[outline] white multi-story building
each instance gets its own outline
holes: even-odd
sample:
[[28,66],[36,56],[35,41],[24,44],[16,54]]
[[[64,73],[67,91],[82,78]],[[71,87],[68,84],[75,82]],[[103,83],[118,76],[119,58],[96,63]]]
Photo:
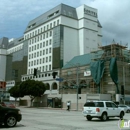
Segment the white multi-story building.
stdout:
[[[47,78],[47,72],[49,72],[49,77],[50,75],[52,80],[52,76],[51,74],[54,70],[62,68],[66,63],[67,62],[73,58],[74,56],[81,55],[88,53],[91,51],[98,50],[98,46],[101,46],[101,37],[102,39],[101,28],[102,28],[99,22],[98,17],[97,9],[95,9],[85,5],[83,5],[77,8],[74,8],[67,5],[61,4],[56,7],[52,9],[31,21],[29,23],[25,31],[24,36],[25,41],[28,41],[29,46],[28,47],[28,60],[27,75],[23,75],[22,81],[28,75],[33,75],[34,71],[34,67],[38,69],[40,73],[45,73],[45,78],[46,76]],[[45,79],[41,79],[45,81],[51,79],[49,78]],[[44,77],[44,75],[41,75],[41,77]]]

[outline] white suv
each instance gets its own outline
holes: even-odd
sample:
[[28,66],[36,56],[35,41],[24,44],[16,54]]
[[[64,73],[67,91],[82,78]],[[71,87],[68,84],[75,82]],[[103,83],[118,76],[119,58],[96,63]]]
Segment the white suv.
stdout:
[[124,109],[123,108],[119,108],[114,102],[110,101],[90,101],[85,103],[83,109],[83,113],[82,111],[83,115],[88,119],[86,120],[92,120],[90,119],[97,117],[95,118],[100,118],[101,120],[106,121],[108,119],[110,118],[108,117],[120,117],[118,118],[123,119],[123,117],[125,113]]

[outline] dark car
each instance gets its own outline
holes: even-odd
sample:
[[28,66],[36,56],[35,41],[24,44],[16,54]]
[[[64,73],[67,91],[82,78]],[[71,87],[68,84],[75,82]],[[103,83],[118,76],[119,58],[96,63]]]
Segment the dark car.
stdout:
[[0,124],[2,125],[3,124],[7,127],[13,127],[18,123],[16,122],[20,122],[22,118],[21,111],[19,109],[15,108],[5,107],[1,105],[0,106]]
[[8,107],[15,108],[15,105],[13,103],[9,102],[1,102],[0,104],[3,106]]

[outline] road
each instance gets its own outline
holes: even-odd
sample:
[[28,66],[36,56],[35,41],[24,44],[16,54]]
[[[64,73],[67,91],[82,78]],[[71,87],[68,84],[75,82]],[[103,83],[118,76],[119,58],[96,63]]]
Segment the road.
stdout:
[[[118,130],[118,124],[119,118],[112,118],[109,120],[104,122],[97,119],[95,118],[91,120],[93,121],[87,121],[86,118],[82,115],[81,111],[75,111],[57,110],[52,109],[34,108],[20,108],[22,113],[23,118],[22,121],[17,123],[16,127],[12,128],[7,128],[1,127],[0,129],[3,130],[24,130]],[[130,113],[127,113],[124,118],[129,120],[130,118]]]

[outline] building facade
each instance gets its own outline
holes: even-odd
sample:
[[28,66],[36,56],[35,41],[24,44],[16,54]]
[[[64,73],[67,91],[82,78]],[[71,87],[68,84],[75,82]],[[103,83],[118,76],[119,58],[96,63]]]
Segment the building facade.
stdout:
[[[92,50],[99,50],[98,46],[101,46],[101,41],[102,37],[101,30],[101,25],[98,19],[97,9],[95,9],[85,5],[83,5],[77,8],[71,7],[67,5],[61,4],[57,6],[38,17],[33,20],[30,21],[25,31],[24,35],[24,39],[28,44],[28,55],[27,74],[23,75],[22,77],[22,81],[23,81],[29,78],[34,78],[37,80],[41,80],[48,84],[49,93],[54,88],[57,90],[54,92],[58,93],[59,83],[58,81],[53,80],[52,74],[53,70],[58,72],[58,76],[60,76],[61,71],[60,71],[63,66],[71,59],[75,56],[82,55],[88,53]],[[37,76],[35,77],[33,76],[34,72],[34,68],[37,68],[38,72]],[[58,87],[53,87],[56,86]]]
[[[24,33],[22,37],[15,39],[11,39],[9,40],[6,38],[7,49],[5,50],[7,57],[1,60],[5,61],[2,63],[7,65],[1,70],[4,74],[2,78],[7,81],[7,88],[14,85],[18,84],[20,81],[24,81],[28,79],[33,79],[37,80],[42,81],[47,85],[47,89],[45,93],[49,98],[53,97],[57,97],[59,93],[59,88],[60,82],[54,79],[53,80],[52,72],[58,72],[57,76],[61,78],[61,70],[64,65],[74,57],[79,55],[83,55],[89,53],[92,51],[99,50],[99,46],[101,46],[102,35],[101,31],[102,27],[98,19],[97,9],[89,7],[90,6],[84,5],[76,8],[63,4],[61,4],[48,11],[34,19],[29,22]],[[38,75],[34,76],[34,69],[37,69],[37,74]],[[2,49],[1,53],[4,53]],[[4,72],[5,69],[5,74]]]

